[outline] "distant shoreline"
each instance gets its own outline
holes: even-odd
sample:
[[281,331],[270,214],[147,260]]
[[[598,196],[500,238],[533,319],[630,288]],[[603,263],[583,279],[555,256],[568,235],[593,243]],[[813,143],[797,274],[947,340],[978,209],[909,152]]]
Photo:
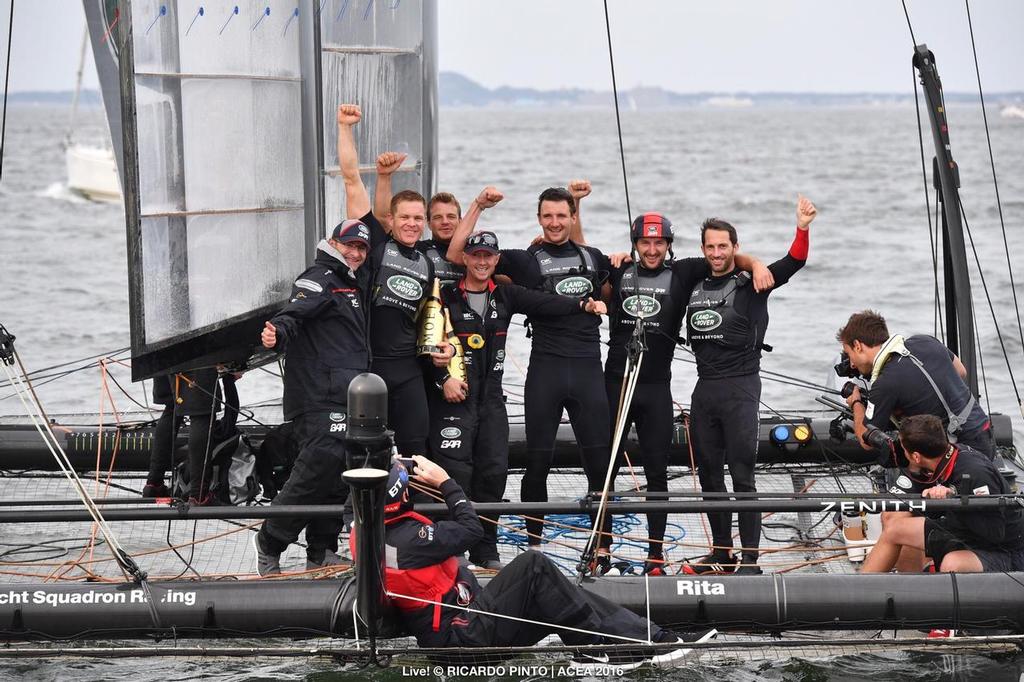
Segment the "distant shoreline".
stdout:
[[[723,92],[678,93],[658,87],[639,87],[620,92],[619,103],[624,111],[692,109],[811,108],[902,106],[914,103],[914,92],[903,93]],[[611,92],[579,89],[544,90],[508,87],[488,88],[458,73],[442,71],[439,75],[439,105],[444,109],[606,109],[614,106]],[[73,91],[24,91],[10,93],[8,103],[15,106],[70,106]],[[1024,104],[1024,92],[992,92],[984,95],[991,107]],[[978,104],[977,92],[944,92],[946,104]],[[79,102],[80,106],[97,107],[102,105],[99,90],[82,90]]]

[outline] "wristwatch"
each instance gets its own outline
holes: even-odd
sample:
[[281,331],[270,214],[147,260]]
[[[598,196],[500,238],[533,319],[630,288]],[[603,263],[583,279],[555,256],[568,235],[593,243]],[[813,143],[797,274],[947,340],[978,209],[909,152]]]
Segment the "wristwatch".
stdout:
[[446,374],[445,376],[438,381],[434,383],[436,387],[443,392],[444,390],[444,386],[446,382],[451,376],[450,374]]

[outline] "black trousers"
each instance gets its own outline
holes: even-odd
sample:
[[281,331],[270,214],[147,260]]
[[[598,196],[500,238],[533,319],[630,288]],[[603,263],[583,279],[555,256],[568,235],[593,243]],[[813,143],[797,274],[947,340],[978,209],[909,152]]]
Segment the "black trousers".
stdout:
[[[432,460],[446,470],[474,502],[502,502],[507,480],[509,449],[509,428],[505,405],[500,395],[482,398],[471,395],[461,403],[448,403],[438,389],[429,393],[431,421],[429,443]],[[496,539],[498,514],[480,514],[485,538],[468,552],[472,563],[499,559]]]
[[423,455],[427,453],[427,437],[429,426],[429,416],[422,369],[416,357],[389,359],[374,359],[371,370],[383,378],[388,388],[388,425],[395,433],[395,445],[402,456]]
[[[542,502],[548,500],[547,479],[551,466],[557,432],[563,409],[567,411],[579,449],[589,491],[602,491],[608,467],[610,454],[608,408],[600,359],[559,357],[534,353],[531,357],[525,385],[525,419],[527,446],[527,466],[522,480],[521,499],[525,502]],[[526,527],[531,545],[539,545],[544,523],[539,520],[527,520]],[[606,534],[611,532],[611,519],[608,515],[602,529]],[[611,543],[610,533],[601,537],[601,546],[608,547]]]
[[164,404],[164,410],[156,424],[147,482],[151,484],[162,484],[167,471],[172,468],[177,435],[186,415],[190,420],[188,448],[189,478],[189,496],[201,500],[211,486],[212,466],[210,459],[210,437],[212,420],[217,411],[216,399],[218,386],[218,372],[214,369],[204,369],[185,373],[182,379],[172,375],[154,378],[153,395],[155,401]]
[[[345,408],[339,407],[336,411],[304,413],[295,419],[296,433],[301,449],[286,483],[273,501],[272,505],[329,504],[344,504],[348,494],[348,486],[343,480],[346,426],[344,418]],[[265,549],[274,554],[279,554],[298,539],[300,532],[305,529],[308,556],[317,561],[321,560],[326,549],[338,551],[338,539],[343,523],[340,513],[338,517],[308,519],[299,517],[267,518],[259,533]]]
[[[637,384],[623,431],[623,441],[628,434],[630,427],[635,423],[648,492],[664,492],[668,491],[667,470],[668,456],[672,438],[673,423],[671,385],[667,382]],[[649,555],[655,557],[663,557],[663,543],[667,521],[667,514],[662,512],[647,512],[648,523]],[[613,431],[618,410],[623,377],[607,376],[606,381],[607,397],[610,409],[610,420]],[[622,450],[621,445],[616,467],[622,466]]]
[[[699,378],[692,394],[691,415],[692,420],[691,431],[700,481],[703,492],[725,492],[724,465],[728,464],[734,492],[756,492],[754,476],[759,433],[759,402],[761,387],[759,374],[715,379]],[[738,518],[741,542],[744,548],[751,548],[745,555],[756,559],[761,530],[761,512],[738,512]],[[707,513],[715,546],[732,547],[732,512],[727,512]]]
[[[645,640],[659,633],[660,627],[604,598],[587,592],[572,584],[549,558],[537,551],[528,551],[518,556],[492,579],[471,605],[474,610],[535,621],[525,622],[473,612],[464,616],[468,623],[463,626],[452,626],[452,645],[469,647],[492,646],[531,646],[550,634],[557,634],[567,646],[626,642],[612,638],[605,639],[595,633]],[[582,633],[557,627],[562,626],[587,631]]]

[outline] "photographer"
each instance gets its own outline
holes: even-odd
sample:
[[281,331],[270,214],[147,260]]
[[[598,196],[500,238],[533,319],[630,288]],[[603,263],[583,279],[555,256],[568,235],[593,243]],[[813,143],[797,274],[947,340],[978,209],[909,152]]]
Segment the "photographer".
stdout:
[[966,370],[958,358],[934,337],[923,335],[905,337],[898,334],[890,336],[884,317],[873,311],[867,310],[853,314],[836,335],[852,367],[871,382],[869,397],[865,399],[858,387],[846,399],[853,413],[855,434],[864,449],[873,449],[865,437],[871,426],[885,431],[892,422],[914,415],[932,415],[941,419],[952,441],[968,445],[991,459],[995,453],[990,420],[965,383]]
[[[658,626],[619,605],[573,585],[549,557],[535,550],[521,553],[482,588],[469,568],[460,565],[457,557],[480,541],[484,533],[477,513],[461,487],[442,467],[420,455],[393,463],[387,484],[384,511],[386,558],[384,583],[404,626],[421,647],[454,648],[532,646],[549,634],[558,634],[565,645],[610,645],[635,642],[637,647],[608,649],[606,654],[587,657],[582,662],[601,662],[627,671],[645,664],[668,669],[683,665],[690,650],[685,643],[707,641],[716,635],[717,630],[699,630],[681,634]],[[409,500],[410,475],[417,483],[437,488],[449,509],[448,519],[433,521],[415,512]],[[678,644],[676,648],[649,649],[646,642]],[[357,544],[354,530],[349,541],[355,557]]]
[[[1008,506],[990,511],[950,511],[937,515],[917,516],[905,515],[887,522],[880,538],[864,562],[861,573],[890,572],[903,548],[917,548],[933,559],[937,570],[948,572],[1016,571],[1024,569],[1024,509]],[[941,499],[965,493],[976,495],[1002,495],[1011,493],[1009,486],[987,456],[963,444],[950,444],[942,420],[932,415],[916,415],[904,419],[900,427],[899,438],[910,466],[902,474],[924,486],[921,497],[928,499]]]

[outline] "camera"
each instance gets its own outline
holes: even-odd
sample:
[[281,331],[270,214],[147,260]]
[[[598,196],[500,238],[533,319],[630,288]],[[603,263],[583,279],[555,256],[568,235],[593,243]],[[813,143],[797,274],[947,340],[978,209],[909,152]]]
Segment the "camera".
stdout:
[[853,393],[853,391],[859,388],[861,396],[864,400],[869,400],[869,390],[851,381],[847,381],[840,390],[840,394],[843,399],[848,399]]
[[846,352],[842,352],[840,358],[840,362],[834,365],[834,370],[839,377],[855,378],[860,376],[859,370],[852,366],[849,356]]

